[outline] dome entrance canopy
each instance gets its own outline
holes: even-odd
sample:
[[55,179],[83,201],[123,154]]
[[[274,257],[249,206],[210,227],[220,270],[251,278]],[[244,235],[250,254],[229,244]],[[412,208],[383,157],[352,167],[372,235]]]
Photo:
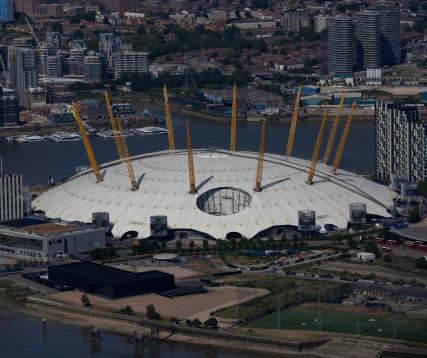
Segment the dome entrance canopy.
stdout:
[[197,199],[197,207],[203,212],[212,215],[218,216],[231,215],[243,210],[251,205],[252,198],[250,194],[241,189],[230,187],[221,187],[217,188],[214,188],[207,191],[200,195]]

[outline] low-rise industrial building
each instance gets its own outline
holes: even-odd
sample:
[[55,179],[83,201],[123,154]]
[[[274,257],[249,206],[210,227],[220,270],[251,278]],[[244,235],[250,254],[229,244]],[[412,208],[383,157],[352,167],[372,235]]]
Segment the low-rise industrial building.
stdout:
[[358,252],[356,256],[358,261],[371,262],[375,261],[375,254],[367,252]]
[[38,218],[29,217],[25,218],[2,222],[0,225],[0,254],[5,254],[19,257],[25,259],[33,259],[33,258],[45,260],[51,258],[55,258],[60,254],[70,254],[90,251],[95,248],[104,248],[106,242],[105,229],[90,224],[78,223],[74,222],[72,223]]
[[75,263],[52,266],[49,267],[48,272],[49,279],[58,283],[77,288],[89,293],[94,293],[113,298],[118,298],[147,293],[167,291],[175,287],[174,275],[155,270],[137,273],[126,271],[109,266],[97,264],[97,263],[86,261]]

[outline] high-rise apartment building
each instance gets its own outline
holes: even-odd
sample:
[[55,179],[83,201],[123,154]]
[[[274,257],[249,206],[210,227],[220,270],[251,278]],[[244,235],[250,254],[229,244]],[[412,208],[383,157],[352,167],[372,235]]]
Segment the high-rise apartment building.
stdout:
[[400,33],[400,13],[399,8],[391,8],[377,8],[380,18],[381,51],[381,63],[384,67],[384,65],[390,65],[390,66],[401,63],[401,56]]
[[328,17],[325,15],[321,14],[314,17],[314,23],[315,33],[320,33],[327,29],[327,21]]
[[84,77],[86,81],[91,82],[101,82],[102,80],[102,73],[101,58],[99,54],[94,53],[90,53],[84,57]]
[[24,217],[24,198],[22,180],[22,176],[20,175],[3,174],[1,169],[0,178],[0,221],[4,221],[18,219]]
[[11,93],[4,92],[2,87],[0,87],[0,126],[16,126],[19,122],[19,103],[17,97]]
[[60,48],[60,33],[58,32],[46,32],[46,43],[49,55],[54,55]]
[[327,23],[328,31],[328,63],[329,73],[333,76],[345,75],[353,73],[353,69],[352,30],[352,19],[349,17],[344,15],[330,16]]
[[355,18],[356,32],[356,57],[357,67],[364,70],[371,69],[377,69],[381,67],[381,53],[380,20],[379,13],[371,10],[366,10],[356,14]]
[[127,43],[123,42],[121,38],[116,36],[111,33],[101,33],[100,35],[99,48],[99,52],[103,59],[106,64],[106,69],[108,73],[114,73],[114,55],[120,52],[127,51],[132,51],[132,45]]
[[375,172],[377,177],[386,179],[390,179],[392,174],[404,174],[408,177],[410,181],[417,182],[427,180],[427,121],[420,118],[420,114],[416,106],[406,106],[399,102],[379,102],[376,104],[375,123]]
[[134,74],[132,73],[144,74],[148,73],[148,58],[149,52],[124,51],[126,52],[121,52],[114,55],[114,76],[117,80],[119,78],[124,74]]
[[0,23],[11,22],[14,20],[14,7],[15,3],[14,0],[0,0]]
[[12,87],[16,92],[19,98],[20,105],[23,106],[27,101],[25,95],[25,90],[31,87],[37,87],[39,83],[39,70],[38,61],[39,57],[36,49],[11,46],[9,49],[9,64]]

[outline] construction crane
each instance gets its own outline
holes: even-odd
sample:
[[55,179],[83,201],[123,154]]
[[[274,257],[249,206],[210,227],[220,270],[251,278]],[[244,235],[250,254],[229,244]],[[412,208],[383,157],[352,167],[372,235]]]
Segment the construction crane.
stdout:
[[38,48],[42,48],[42,46],[40,42],[37,37],[33,27],[27,17],[25,15],[25,18],[26,22],[30,29],[31,33],[37,44]]
[[121,161],[125,163],[127,168],[128,174],[131,184],[131,190],[135,192],[138,188],[131,160],[129,154],[127,146],[123,133],[121,125],[120,119],[114,116],[111,105],[110,99],[107,90],[104,93],[105,100],[114,138],[119,156]]
[[331,130],[323,160],[323,164],[328,164],[328,162],[333,146],[336,134],[340,119],[344,102],[344,93],[341,97],[341,98],[333,124]]
[[93,151],[88,137],[82,121],[78,110],[77,103],[73,101],[72,104],[72,110],[73,116],[77,124],[80,134],[82,138],[85,149],[91,166],[96,178],[96,183],[99,183],[103,181],[102,176],[101,178],[100,170],[98,165]]
[[285,156],[287,157],[291,156],[294,140],[299,111],[300,110],[301,88],[301,84],[299,84],[298,89],[297,95],[294,106],[293,114],[292,116],[290,130],[287,145]]
[[231,129],[230,142],[230,151],[236,151],[236,136],[237,116],[237,88],[235,83],[234,82],[232,93],[232,104],[231,121],[230,125]]
[[264,118],[262,121],[261,137],[260,139],[259,152],[257,168],[255,185],[254,192],[258,192],[262,191],[262,187],[261,184],[263,171],[264,157],[265,151],[266,129],[266,121]]
[[193,159],[193,155],[191,137],[190,127],[190,123],[188,119],[186,121],[186,132],[187,148],[188,164],[189,178],[190,188],[189,193],[191,194],[196,194],[195,181],[194,164]]
[[348,136],[352,119],[353,113],[356,107],[356,102],[353,102],[348,116],[345,125],[339,144],[337,150],[333,163],[332,167],[331,172],[334,176],[336,173],[336,171],[340,163],[344,149]]
[[175,145],[173,129],[170,111],[168,99],[168,95],[166,86],[165,84],[163,89],[164,97],[164,101],[165,113],[167,130],[168,138],[169,150],[175,150]]
[[309,170],[307,179],[306,183],[310,185],[312,185],[312,183],[316,168],[320,150],[327,121],[328,117],[328,113],[326,112],[325,111],[324,115],[319,131],[315,145],[311,163]]

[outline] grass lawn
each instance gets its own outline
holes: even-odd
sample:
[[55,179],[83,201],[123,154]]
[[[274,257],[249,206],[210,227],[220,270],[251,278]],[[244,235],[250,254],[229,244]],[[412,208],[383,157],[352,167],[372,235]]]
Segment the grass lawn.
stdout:
[[[280,328],[294,330],[316,330],[373,336],[388,338],[393,338],[395,330],[397,339],[420,342],[424,343],[427,342],[427,320],[415,319],[406,319],[399,317],[393,320],[393,315],[388,313],[379,314],[374,313],[338,312],[330,310],[299,306],[280,311]],[[259,328],[277,328],[277,314],[273,313],[249,324],[248,327]]]

